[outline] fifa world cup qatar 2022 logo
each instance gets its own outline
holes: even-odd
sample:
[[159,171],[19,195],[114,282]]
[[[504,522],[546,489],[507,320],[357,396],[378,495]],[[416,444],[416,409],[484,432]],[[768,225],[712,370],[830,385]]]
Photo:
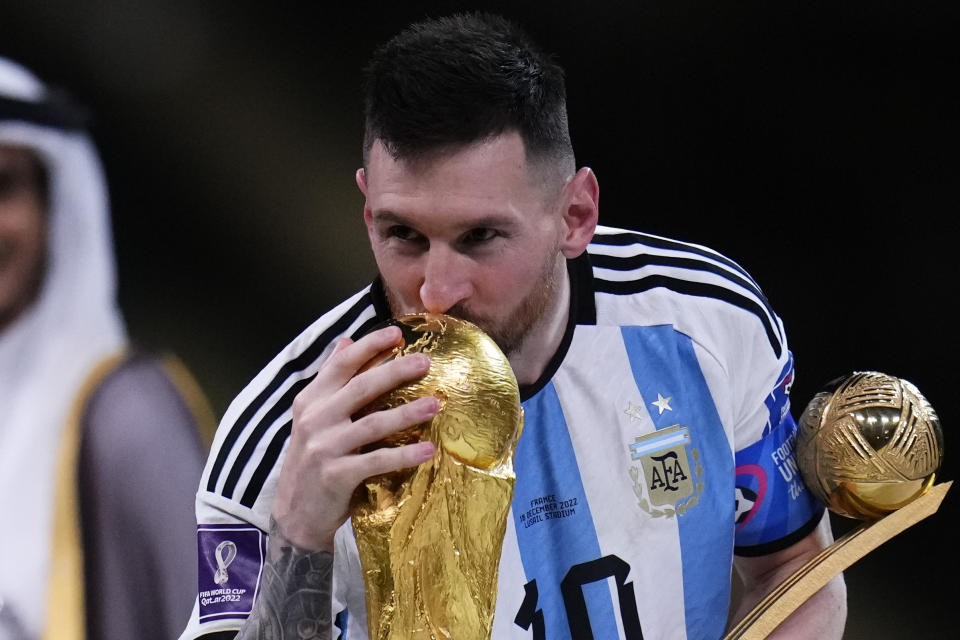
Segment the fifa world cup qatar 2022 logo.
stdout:
[[221,542],[216,548],[214,554],[217,567],[213,579],[217,585],[224,585],[229,579],[229,575],[227,569],[237,556],[237,548],[235,543],[229,540]]
[[204,524],[198,526],[198,548],[200,561],[198,566],[199,616],[201,622],[231,618],[244,618],[251,611],[258,589],[265,560],[266,548],[266,534],[254,526],[226,524]]

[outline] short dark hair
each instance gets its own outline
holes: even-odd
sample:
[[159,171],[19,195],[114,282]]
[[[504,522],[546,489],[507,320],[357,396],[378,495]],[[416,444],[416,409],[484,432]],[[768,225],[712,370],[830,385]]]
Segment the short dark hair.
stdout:
[[376,50],[366,70],[365,103],[364,166],[368,163],[370,149],[378,139],[395,159],[416,159],[437,150],[482,141],[510,131],[518,131],[524,142],[528,160],[550,159],[575,168],[568,126],[563,69],[540,50],[518,26],[500,16],[482,13],[463,13],[414,23]]

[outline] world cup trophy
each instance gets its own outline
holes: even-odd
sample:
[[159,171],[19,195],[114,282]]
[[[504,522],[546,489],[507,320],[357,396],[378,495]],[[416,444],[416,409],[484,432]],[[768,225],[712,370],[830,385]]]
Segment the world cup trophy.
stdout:
[[459,640],[489,640],[497,594],[498,565],[514,486],[513,454],[523,425],[518,385],[508,361],[494,342],[475,325],[446,315],[414,314],[397,317],[390,322],[402,328],[402,344],[374,360],[370,367],[411,352],[428,353],[432,363],[428,375],[386,394],[370,403],[359,415],[397,406],[430,394],[440,399],[440,411],[431,421],[405,430],[370,448],[398,445],[428,439],[436,445],[435,457],[417,467],[367,479],[354,494],[352,522],[364,576],[368,628],[371,640],[431,640],[450,637]]
[[864,521],[861,525],[832,544],[782,583],[725,636],[725,640],[763,638],[829,580],[887,540],[936,512],[952,482],[933,484],[943,459],[943,433],[935,410],[914,385],[901,378],[873,371],[854,373],[831,383],[808,403],[800,419],[797,441],[797,462],[808,489],[834,513]]

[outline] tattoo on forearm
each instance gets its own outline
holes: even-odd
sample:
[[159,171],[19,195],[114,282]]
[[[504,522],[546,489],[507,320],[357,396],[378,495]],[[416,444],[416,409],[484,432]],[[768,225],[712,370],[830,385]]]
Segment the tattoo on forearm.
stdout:
[[326,551],[312,551],[297,547],[286,538],[272,518],[270,536],[261,589],[250,617],[235,640],[329,640],[332,634],[331,621],[331,606],[333,555]]

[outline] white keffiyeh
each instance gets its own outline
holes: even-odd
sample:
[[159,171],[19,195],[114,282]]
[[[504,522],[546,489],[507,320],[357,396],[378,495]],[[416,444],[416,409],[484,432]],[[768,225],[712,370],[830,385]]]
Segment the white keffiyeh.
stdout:
[[[96,364],[125,346],[126,340],[122,321],[115,299],[115,278],[106,187],[101,165],[91,141],[85,134],[20,121],[0,119],[0,144],[25,147],[34,151],[49,170],[49,191],[47,269],[39,298],[0,334],[0,512],[3,524],[0,530],[0,595],[8,612],[12,611],[30,637],[39,637],[44,626],[50,551],[56,458],[61,436],[80,386]],[[34,102],[44,100],[46,90],[27,70],[0,58],[0,96]]]

